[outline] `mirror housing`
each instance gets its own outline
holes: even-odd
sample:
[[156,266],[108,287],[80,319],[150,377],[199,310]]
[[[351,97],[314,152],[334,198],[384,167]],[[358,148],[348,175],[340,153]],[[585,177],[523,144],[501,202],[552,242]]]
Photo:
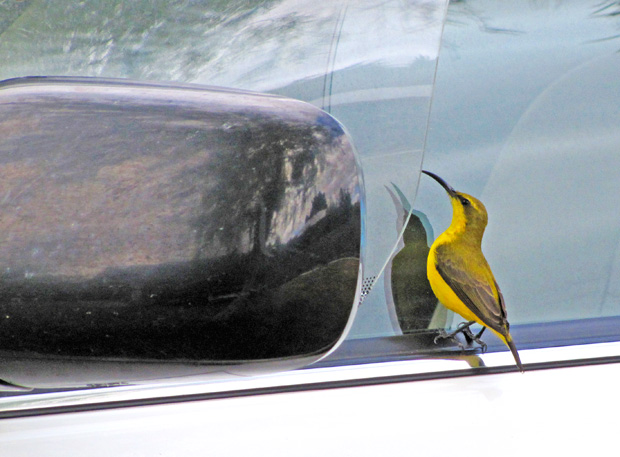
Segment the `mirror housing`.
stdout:
[[186,85],[168,85],[85,78],[25,78],[0,82],[0,364],[0,381],[33,387],[60,387],[127,383],[193,375],[210,376],[257,373],[301,367],[321,358],[340,342],[349,326],[359,299],[362,258],[363,182],[352,143],[341,125],[326,113],[306,103],[277,96]]

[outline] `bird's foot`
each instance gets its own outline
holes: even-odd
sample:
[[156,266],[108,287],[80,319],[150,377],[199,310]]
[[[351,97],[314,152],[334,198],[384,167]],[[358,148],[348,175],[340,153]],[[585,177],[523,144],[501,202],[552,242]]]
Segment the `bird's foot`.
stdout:
[[447,332],[443,329],[438,329],[438,333],[435,337],[434,340],[434,344],[439,344],[437,343],[441,340],[447,339],[451,340],[454,344],[458,345],[462,352],[463,351],[465,350],[465,345],[455,337],[456,333],[454,332],[449,333]]
[[479,345],[482,353],[485,353],[487,349],[487,344],[481,340],[481,336],[484,331],[485,327],[484,326],[478,334],[474,335],[468,325],[461,330],[467,341],[468,345],[470,345],[474,342]]
[[463,352],[467,347],[460,341],[456,337],[459,333],[463,334],[469,347],[475,341],[480,347],[482,353],[486,352],[487,346],[480,338],[485,329],[485,326],[478,334],[474,335],[470,328],[471,325],[475,323],[475,321],[470,321],[468,322],[462,322],[454,331],[449,333],[442,329],[438,329],[438,334],[434,339],[434,343],[437,344],[439,340],[449,339],[458,346]]

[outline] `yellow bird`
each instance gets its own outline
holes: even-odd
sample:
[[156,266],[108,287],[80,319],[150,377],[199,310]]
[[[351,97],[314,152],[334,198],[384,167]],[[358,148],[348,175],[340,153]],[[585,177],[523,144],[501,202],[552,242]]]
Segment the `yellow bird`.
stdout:
[[[437,238],[430,248],[427,263],[427,274],[432,289],[438,299],[442,304],[468,321],[447,337],[452,337],[459,332],[464,332],[468,339],[473,340],[486,347],[479,338],[486,327],[490,328],[510,349],[520,371],[523,372],[523,367],[518,353],[509,331],[509,325],[503,296],[481,249],[482,238],[488,221],[487,211],[482,202],[467,194],[456,191],[441,178],[432,172],[421,171],[436,180],[446,191],[450,198],[453,210],[452,222],[448,229]],[[468,328],[475,322],[484,327],[475,337]]]

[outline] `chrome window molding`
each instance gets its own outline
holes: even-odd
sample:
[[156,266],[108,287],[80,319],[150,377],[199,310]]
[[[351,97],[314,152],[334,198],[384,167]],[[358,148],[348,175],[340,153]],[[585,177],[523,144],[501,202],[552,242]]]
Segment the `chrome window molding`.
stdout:
[[[188,402],[305,391],[357,387],[462,377],[471,377],[511,373],[515,376],[526,376],[532,371],[583,366],[620,363],[620,341],[549,348],[521,350],[521,354],[526,372],[519,375],[510,353],[505,351],[475,355],[458,355],[433,358],[350,365],[349,366],[308,368],[289,372],[254,377],[238,380],[215,381],[205,383],[199,379],[177,380],[168,384],[136,386],[122,386],[75,391],[46,393],[35,395],[0,398],[0,419],[4,419],[154,405],[161,405]],[[485,366],[473,368],[469,365],[474,358],[479,359]]]

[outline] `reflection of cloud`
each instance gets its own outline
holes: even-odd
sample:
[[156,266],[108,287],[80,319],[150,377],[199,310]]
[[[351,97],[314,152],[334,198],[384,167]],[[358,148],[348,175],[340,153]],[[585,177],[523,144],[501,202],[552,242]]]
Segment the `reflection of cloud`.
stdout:
[[296,80],[321,76],[329,70],[339,70],[362,64],[380,63],[391,66],[406,66],[419,58],[436,59],[437,43],[442,23],[443,3],[435,0],[323,2],[319,8],[314,0],[285,0],[258,7],[252,2],[240,6],[214,5],[208,2],[194,6],[172,6],[167,2],[155,0],[152,4],[152,14],[137,13],[127,2],[115,1],[114,18],[105,15],[97,5],[50,4],[43,2],[31,5],[29,10],[3,32],[0,44],[1,78],[38,74],[70,74],[200,82],[205,84],[268,90],[284,86]]
[[[227,45],[220,47],[221,51],[211,61],[205,61],[196,73],[196,81],[250,87],[260,90],[269,90],[284,86],[301,78],[311,78],[323,75],[328,70],[339,70],[362,64],[380,63],[395,66],[407,66],[419,58],[435,59],[437,55],[437,34],[440,27],[443,11],[436,1],[415,1],[395,2],[387,1],[378,6],[376,1],[357,1],[345,8],[342,2],[326,2],[318,9],[314,0],[293,0],[281,2],[271,8],[258,10],[223,31],[223,35],[217,38]],[[327,68],[331,53],[335,52],[337,47],[338,58],[333,63],[333,67]],[[416,45],[403,46],[405,40]]]

